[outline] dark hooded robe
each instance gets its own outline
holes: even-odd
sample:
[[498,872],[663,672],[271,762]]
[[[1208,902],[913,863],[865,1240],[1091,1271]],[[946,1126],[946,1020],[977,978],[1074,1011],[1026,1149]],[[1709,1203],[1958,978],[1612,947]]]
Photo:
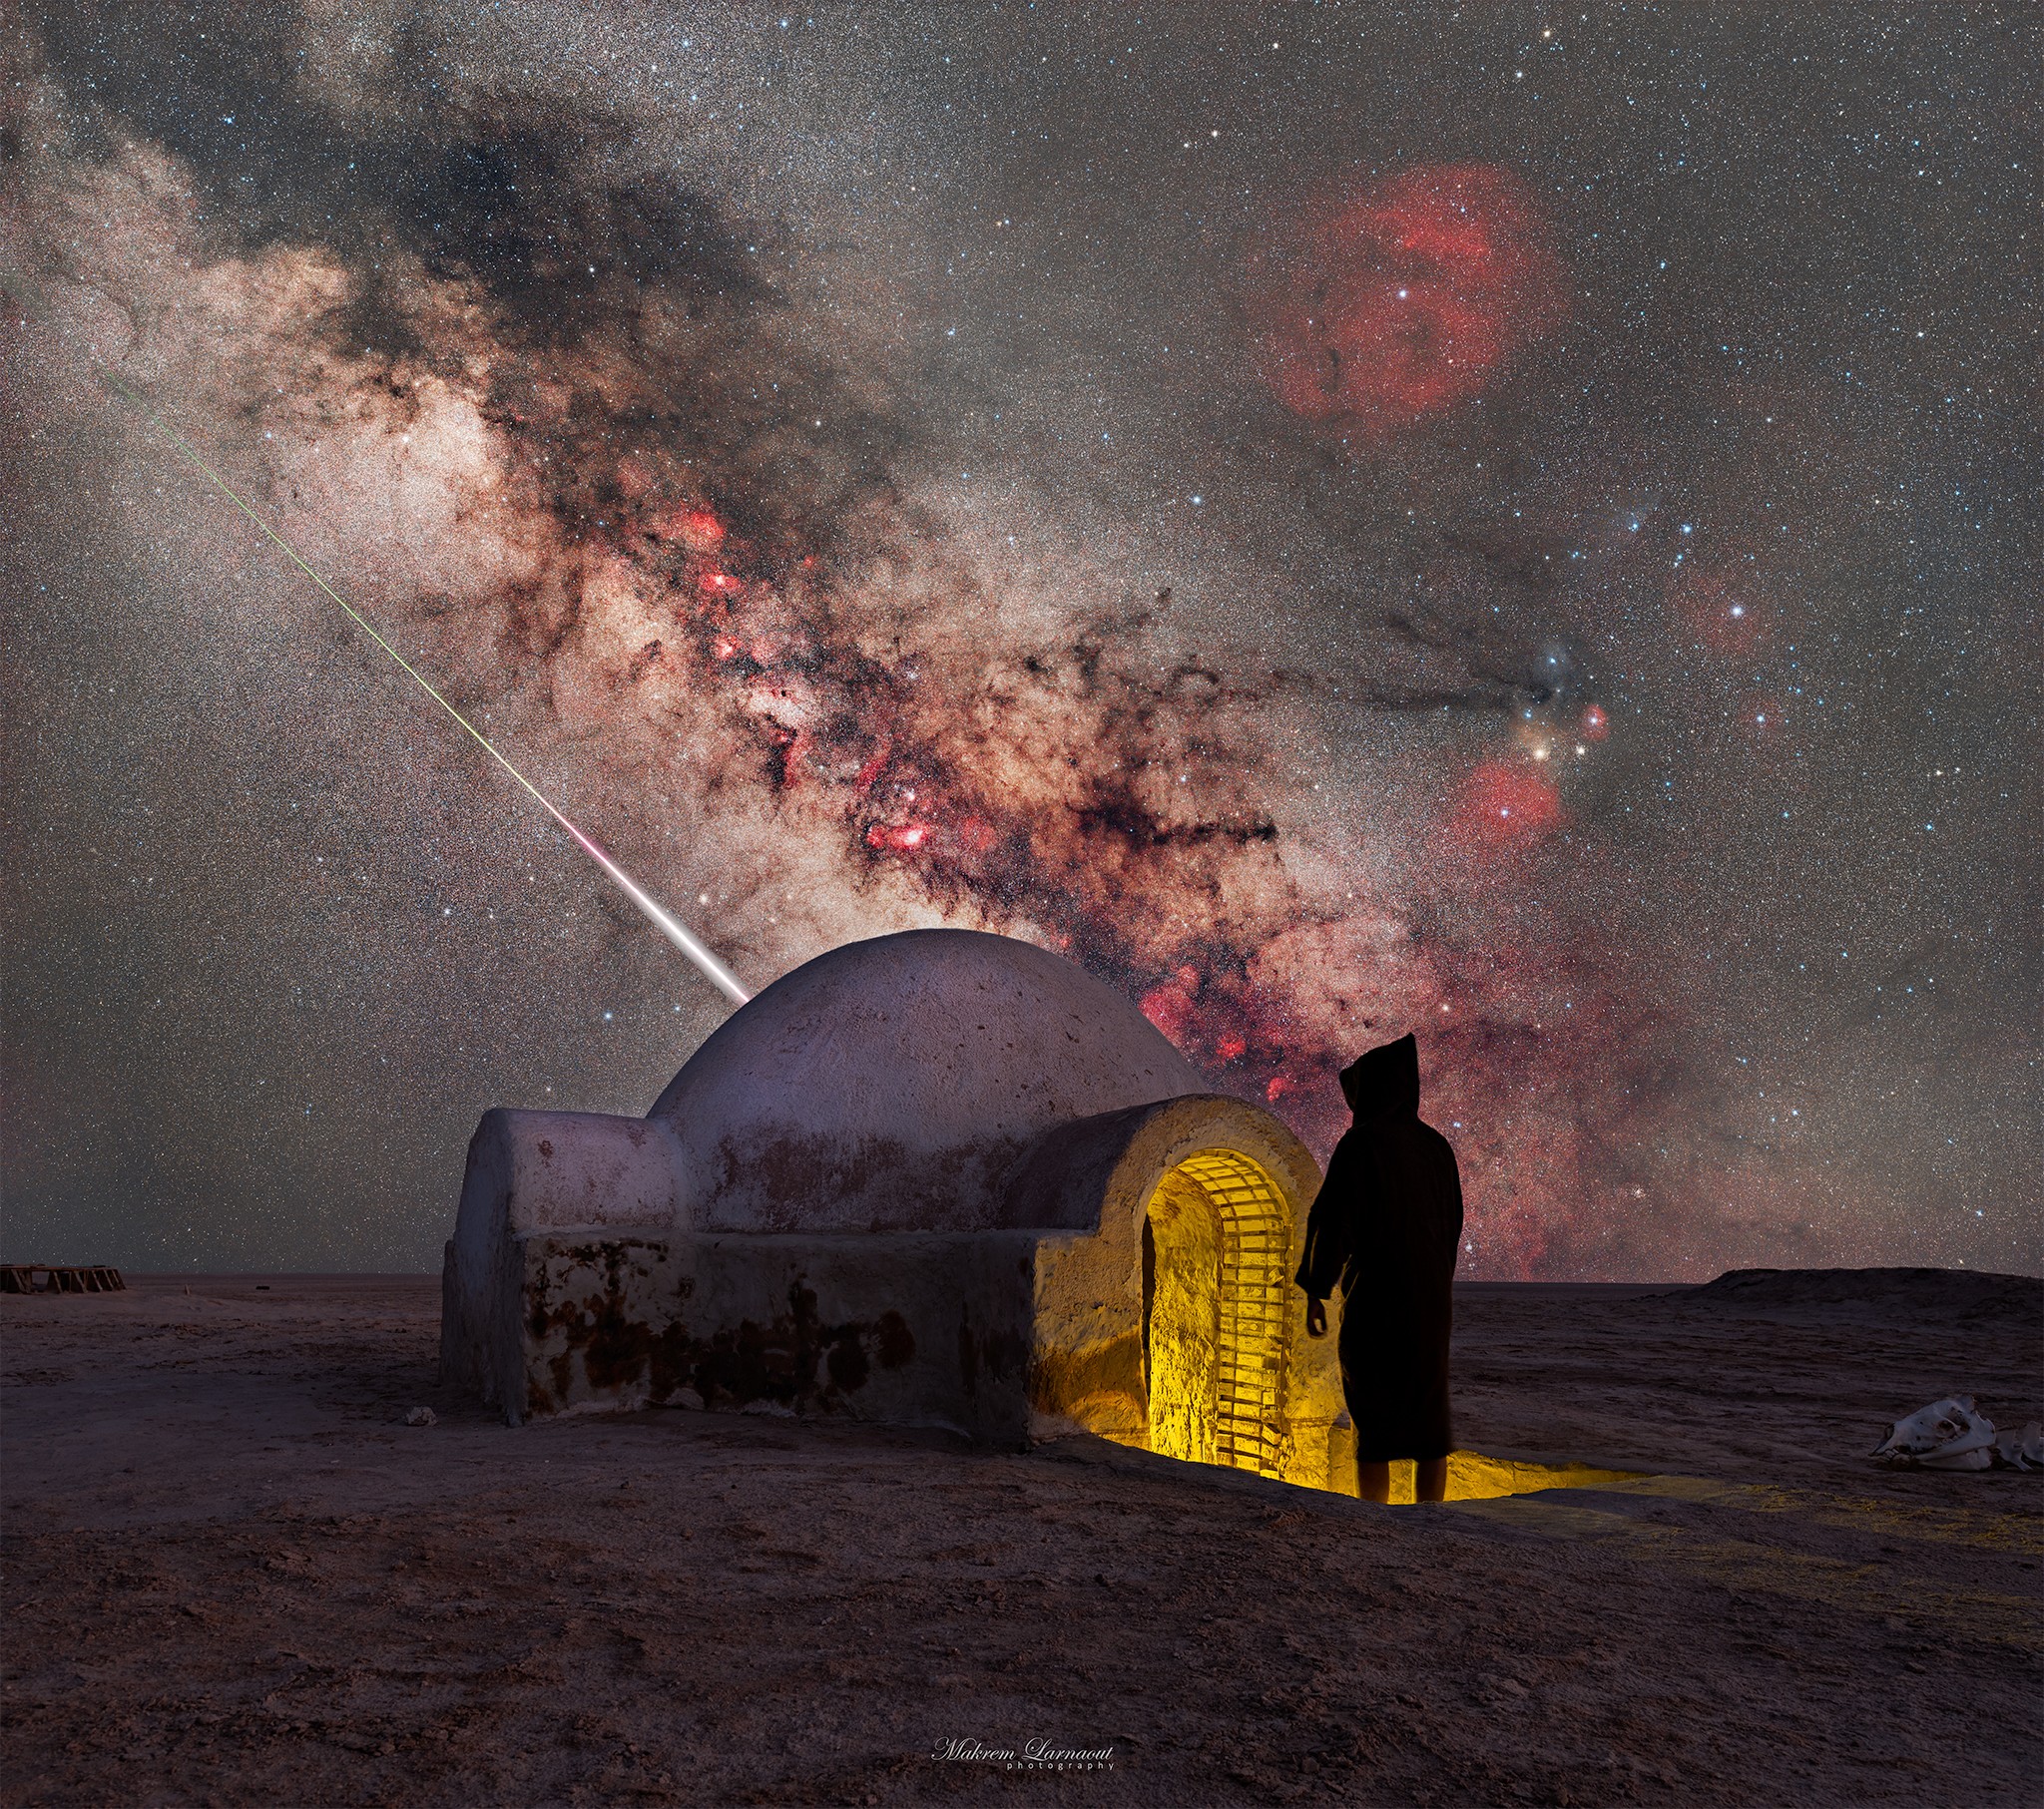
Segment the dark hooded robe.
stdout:
[[1354,1421],[1358,1462],[1445,1458],[1452,1448],[1449,1385],[1452,1280],[1460,1247],[1463,1210],[1456,1159],[1447,1138],[1419,1120],[1416,1040],[1409,1036],[1367,1052],[1339,1077],[1355,1122],[1336,1146],[1311,1209],[1297,1283],[1310,1297],[1328,1299],[1339,1286],[1343,1300],[1338,1345],[1346,1402]]

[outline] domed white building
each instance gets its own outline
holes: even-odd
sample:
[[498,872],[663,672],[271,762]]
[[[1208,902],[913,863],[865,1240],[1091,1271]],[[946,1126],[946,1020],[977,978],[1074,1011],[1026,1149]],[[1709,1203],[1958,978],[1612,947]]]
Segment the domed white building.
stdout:
[[1325,1486],[1341,1393],[1331,1340],[1305,1340],[1302,1296],[1290,1284],[1318,1171],[1310,1153],[1268,1111],[1203,1089],[1197,1073],[1125,998],[1064,959],[1008,937],[928,929],[846,944],[792,971],[742,1009],[701,1046],[643,1120],[497,1109],[477,1129],[443,1276],[442,1373],[502,1407],[507,1417],[661,1404],[795,1411],[952,1428],[1011,1446],[1083,1429],[1166,1453]]

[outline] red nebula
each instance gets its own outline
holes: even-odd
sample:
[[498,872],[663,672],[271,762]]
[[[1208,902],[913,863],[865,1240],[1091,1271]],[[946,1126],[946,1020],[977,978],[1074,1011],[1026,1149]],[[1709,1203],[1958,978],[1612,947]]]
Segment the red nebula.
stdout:
[[1182,966],[1173,977],[1152,988],[1142,996],[1139,1006],[1145,1016],[1173,1043],[1183,1049],[1194,1034],[1195,998],[1199,980],[1197,970]]
[[1475,849],[1524,844],[1535,840],[1561,821],[1562,811],[1559,789],[1550,779],[1522,764],[1496,760],[1481,763],[1470,772],[1451,822],[1458,841],[1464,848]]
[[1190,1003],[1175,989],[1167,985],[1154,988],[1141,997],[1139,1007],[1145,1017],[1168,1038],[1177,1043],[1184,1033],[1190,1014]]
[[735,595],[743,590],[743,582],[732,574],[719,570],[704,573],[698,581],[704,591],[713,595],[728,596]]
[[967,816],[952,827],[952,839],[963,852],[970,855],[985,855],[995,846],[997,835],[994,826],[982,817]]
[[[662,540],[680,541],[695,551],[707,553],[721,544],[727,535],[724,525],[715,514],[696,506],[678,505],[660,512],[646,522],[646,531]],[[635,494],[633,487],[636,477],[628,477],[626,469],[621,466],[619,481],[628,494]]]
[[1592,742],[1602,740],[1609,732],[1609,714],[1600,706],[1593,704],[1584,710],[1577,731],[1584,740]]
[[867,829],[865,839],[868,846],[883,851],[904,853],[913,851],[925,845],[931,834],[931,825],[924,822],[913,821],[901,824],[872,824]]
[[1263,1084],[1269,1099],[1301,1089],[1295,1074],[1278,1073],[1276,1077],[1277,1094],[1268,1093],[1272,1072],[1314,1059],[1310,1050],[1301,1050],[1288,1032],[1280,1002],[1239,975],[1207,973],[1188,960],[1170,971],[1140,994],[1139,1007],[1156,1028],[1189,1057],[1212,1071],[1217,1066],[1247,1065],[1246,1084]]
[[1272,324],[1267,336],[1270,381],[1284,404],[1308,420],[1391,429],[1434,416],[1477,395],[1520,350],[1566,318],[1568,297],[1565,267],[1547,245],[1531,188],[1509,172],[1483,165],[1416,166],[1356,194],[1333,199],[1309,214],[1289,248],[1273,261]]

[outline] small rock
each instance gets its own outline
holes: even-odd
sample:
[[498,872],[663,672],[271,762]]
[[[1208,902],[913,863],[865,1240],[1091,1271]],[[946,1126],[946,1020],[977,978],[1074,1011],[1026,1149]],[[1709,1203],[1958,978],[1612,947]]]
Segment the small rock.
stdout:
[[675,1392],[668,1400],[669,1405],[686,1410],[701,1411],[705,1406],[704,1398],[698,1391],[692,1388],[684,1387]]
[[403,1424],[412,1427],[429,1427],[437,1424],[437,1416],[429,1406],[420,1405],[412,1408],[404,1415]]

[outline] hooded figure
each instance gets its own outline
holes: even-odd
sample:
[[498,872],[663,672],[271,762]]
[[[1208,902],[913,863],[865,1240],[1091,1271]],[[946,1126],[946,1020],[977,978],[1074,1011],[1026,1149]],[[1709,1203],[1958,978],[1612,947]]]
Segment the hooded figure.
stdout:
[[[1463,1208],[1455,1155],[1446,1137],[1419,1120],[1416,1040],[1409,1035],[1364,1054],[1339,1077],[1355,1122],[1336,1146],[1311,1209],[1297,1282],[1309,1297],[1308,1329],[1324,1329],[1322,1303],[1339,1285],[1343,1295],[1339,1348],[1345,1397],[1355,1430],[1357,1459],[1365,1498],[1384,1500],[1390,1459],[1420,1460],[1420,1499],[1437,1499],[1452,1441],[1449,1390],[1451,1286],[1461,1239]],[[1367,1467],[1375,1466],[1379,1480],[1374,1490]],[[1430,1461],[1435,1488],[1427,1488]]]

